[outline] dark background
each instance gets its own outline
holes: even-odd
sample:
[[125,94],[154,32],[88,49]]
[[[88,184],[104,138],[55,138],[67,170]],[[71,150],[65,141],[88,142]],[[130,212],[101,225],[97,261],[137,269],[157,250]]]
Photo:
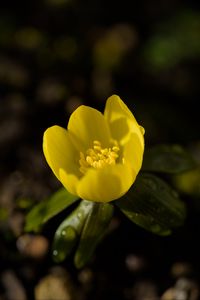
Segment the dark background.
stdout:
[[[0,299],[22,300],[12,298],[8,293],[20,287],[24,296],[34,300],[34,290],[42,277],[53,274],[52,268],[56,266],[51,259],[49,247],[45,248],[46,244],[51,243],[54,230],[66,213],[61,214],[46,226],[43,233],[38,235],[41,252],[38,259],[34,246],[33,253],[25,248],[27,237],[23,231],[24,216],[31,206],[47,197],[60,186],[52,174],[44,159],[42,151],[42,138],[44,130],[55,123],[66,128],[69,115],[79,104],[86,104],[103,111],[106,98],[114,93],[119,95],[131,109],[139,122],[146,130],[145,137],[146,147],[162,143],[176,143],[190,148],[199,143],[199,111],[198,107],[199,93],[200,23],[199,1],[164,0],[134,1],[104,1],[50,0],[32,1],[3,1],[0,5],[0,222],[1,226],[0,263],[1,280],[0,289]],[[193,284],[199,281],[199,247],[197,247],[199,224],[199,213],[192,201],[186,197],[188,208],[188,217],[184,226],[176,231],[169,237],[163,238],[155,236],[132,224],[117,212],[112,225],[111,235],[100,245],[94,258],[89,267],[81,271],[75,270],[71,258],[59,266],[59,272],[66,270],[72,278],[72,284],[80,287],[79,299],[130,299],[151,300],[161,296],[165,290],[176,283],[179,277],[173,273],[173,267],[178,262]],[[149,288],[155,296],[142,296],[141,291]],[[35,236],[28,236],[28,242],[38,248]],[[17,288],[9,276],[18,282]]]

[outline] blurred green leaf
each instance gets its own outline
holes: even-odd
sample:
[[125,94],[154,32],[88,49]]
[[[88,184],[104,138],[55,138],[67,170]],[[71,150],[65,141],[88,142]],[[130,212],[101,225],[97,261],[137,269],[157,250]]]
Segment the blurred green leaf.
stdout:
[[160,172],[172,174],[179,173],[189,170],[190,170],[196,166],[195,162],[189,153],[179,145],[158,145],[145,150],[143,165],[142,168],[143,171]]
[[60,212],[64,209],[68,207],[76,201],[78,200],[78,197],[70,194],[66,189],[62,188],[61,188],[49,198],[42,202],[38,204],[30,211],[26,217],[25,224],[25,231],[34,231],[36,232],[40,230],[42,225],[46,222],[51,218]]
[[54,261],[59,262],[63,261],[71,252],[75,245],[81,232],[84,225],[86,219],[88,215],[92,209],[94,204],[95,203],[84,200],[82,200],[79,205],[60,225],[56,231],[52,247]]
[[33,205],[34,204],[34,200],[29,198],[18,198],[16,201],[17,207],[21,209],[26,210],[30,209]]
[[105,234],[112,217],[113,213],[113,207],[111,204],[105,203],[94,203],[94,204],[86,220],[81,236],[80,242],[74,258],[75,264],[77,268],[82,268],[90,259],[97,245],[101,240]]
[[172,182],[176,189],[181,193],[189,195],[193,197],[198,198],[200,197],[200,166],[197,167],[197,168],[184,172],[180,174],[174,175],[172,178]]
[[166,235],[170,234],[173,227],[177,227],[183,224],[185,217],[185,207],[184,203],[180,200],[177,193],[164,181],[156,176],[146,173],[139,175],[136,181],[126,196],[114,202],[127,217],[133,222],[147,230],[159,235]]
[[0,221],[3,221],[7,220],[7,219],[9,215],[8,209],[3,207],[0,207]]
[[187,60],[199,57],[200,53],[200,41],[199,37],[200,21],[200,17],[199,12],[194,11],[186,9],[188,10],[183,10],[179,13],[166,20],[160,22],[156,30],[150,37],[144,47],[144,51],[143,53],[144,57],[143,61],[146,68],[150,68],[151,72],[166,70],[176,66],[178,64],[183,60]]

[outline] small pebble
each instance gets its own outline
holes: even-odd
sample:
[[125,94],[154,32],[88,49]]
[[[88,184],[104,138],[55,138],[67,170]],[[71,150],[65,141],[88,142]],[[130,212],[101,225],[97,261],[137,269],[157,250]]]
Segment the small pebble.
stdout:
[[47,239],[43,236],[41,235],[23,234],[25,235],[21,235],[17,240],[17,247],[21,254],[34,258],[38,259],[41,258],[45,256],[47,252],[49,247],[49,243]]

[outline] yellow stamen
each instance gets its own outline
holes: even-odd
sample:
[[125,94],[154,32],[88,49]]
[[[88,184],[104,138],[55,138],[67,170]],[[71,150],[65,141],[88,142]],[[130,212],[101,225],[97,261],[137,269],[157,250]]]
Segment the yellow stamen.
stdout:
[[93,148],[90,148],[87,150],[85,156],[81,151],[80,154],[80,158],[79,162],[80,166],[80,171],[84,174],[86,173],[87,169],[92,167],[98,169],[102,168],[107,165],[111,165],[115,164],[117,159],[118,159],[119,155],[118,153],[120,150],[116,141],[115,142],[113,147],[111,148],[102,148],[102,146],[100,142],[96,140],[94,141],[93,142]]

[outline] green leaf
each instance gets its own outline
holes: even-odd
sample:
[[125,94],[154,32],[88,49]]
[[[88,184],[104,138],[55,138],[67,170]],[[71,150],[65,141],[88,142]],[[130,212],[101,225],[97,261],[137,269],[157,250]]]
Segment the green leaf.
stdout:
[[101,240],[106,233],[106,231],[111,220],[113,213],[113,205],[106,203],[107,204],[101,203],[94,203],[94,204],[86,220],[81,236],[80,242],[76,252],[75,255],[74,261],[77,268],[82,268],[90,259],[97,245]]
[[60,235],[57,234],[54,238],[52,249],[53,260],[58,263],[61,262],[66,259],[66,257],[70,254],[74,247],[76,243],[78,238],[76,230],[72,227],[71,226],[67,226],[61,233]]
[[35,231],[35,232],[39,231],[44,223],[64,209],[68,207],[76,201],[78,200],[78,197],[70,194],[66,189],[62,188],[61,188],[49,198],[36,205],[31,211],[27,214],[25,222],[25,231],[29,232],[30,231]]
[[144,171],[158,172],[162,172],[172,174],[183,172],[191,169],[195,167],[196,165],[195,161],[193,159],[187,151],[180,146],[178,145],[158,145],[146,150],[144,154],[144,159],[142,169]]
[[94,204],[95,203],[84,200],[82,200],[79,205],[60,225],[56,231],[53,242],[52,249],[53,257],[54,261],[59,262],[63,261],[71,252],[76,244],[81,232],[84,225],[86,219],[91,210],[92,210]]
[[175,191],[164,181],[156,176],[146,173],[142,173],[144,174],[139,175],[136,181],[132,187],[126,195],[122,198],[114,202],[127,217],[133,222],[147,230],[159,235],[167,235],[171,233],[171,229],[182,225],[184,221],[186,212],[184,203],[180,199]]
[[3,221],[7,220],[8,216],[9,218],[9,213],[7,208],[4,207],[0,207],[0,221]]
[[175,174],[177,175],[172,176],[172,182],[176,189],[181,193],[186,194],[195,198],[199,199],[200,195],[200,166],[198,166],[198,167],[189,171],[184,172],[180,174]]

